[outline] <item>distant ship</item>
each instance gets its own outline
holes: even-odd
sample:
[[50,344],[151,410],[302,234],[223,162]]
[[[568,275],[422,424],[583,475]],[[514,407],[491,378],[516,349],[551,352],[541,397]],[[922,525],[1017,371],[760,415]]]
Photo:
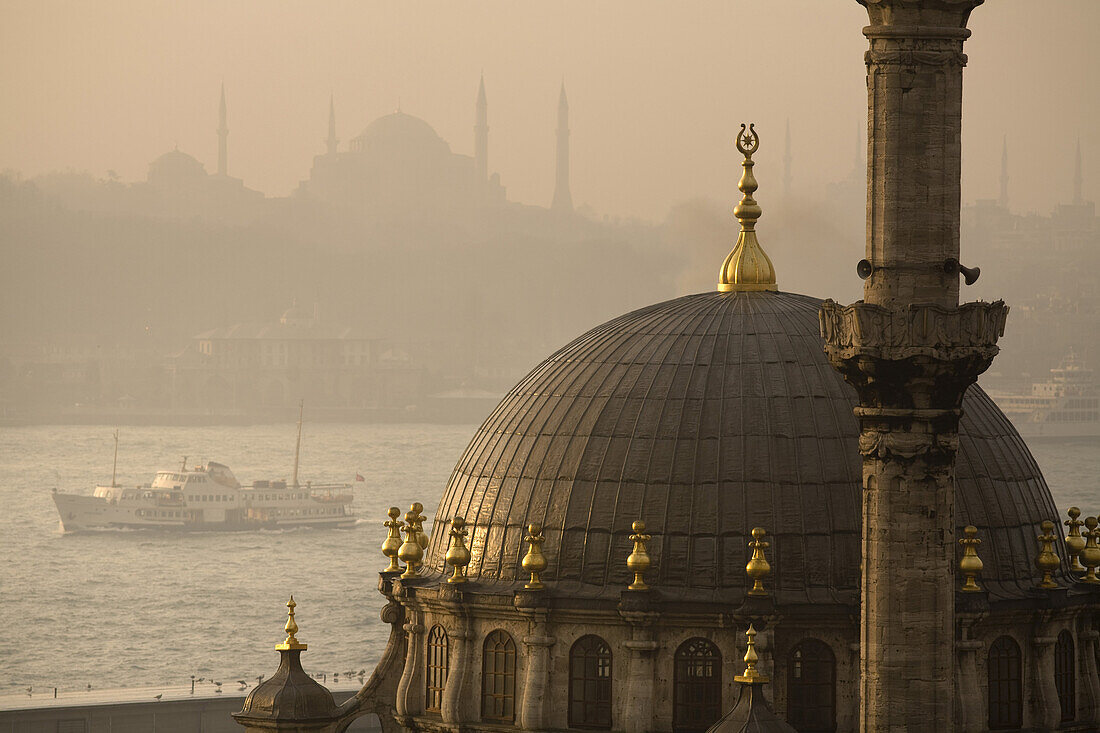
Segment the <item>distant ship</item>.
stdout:
[[1100,391],[1097,387],[1094,371],[1083,366],[1071,352],[1057,368],[1051,369],[1051,376],[1048,380],[1033,384],[1031,393],[1026,395],[999,394],[991,393],[992,397],[1024,438],[1100,438]]
[[249,486],[242,486],[227,466],[212,461],[188,469],[186,458],[178,471],[158,471],[152,483],[134,487],[123,487],[116,483],[118,436],[115,432],[115,462],[110,486],[97,486],[92,496],[62,493],[54,489],[52,495],[59,513],[62,532],[72,532],[97,528],[125,528],[191,530],[237,530],[304,527],[348,528],[354,526],[355,518],[347,509],[353,500],[350,484],[300,485],[298,481],[298,462],[301,439],[301,422],[299,418],[293,480],[256,480]]

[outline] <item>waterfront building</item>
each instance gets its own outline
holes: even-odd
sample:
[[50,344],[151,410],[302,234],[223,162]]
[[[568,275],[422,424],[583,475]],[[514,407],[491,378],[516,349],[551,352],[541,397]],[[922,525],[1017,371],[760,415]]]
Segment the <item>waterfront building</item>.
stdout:
[[[390,641],[370,681],[335,713],[334,731],[373,713],[386,731],[614,730],[629,733],[753,729],[718,722],[745,695],[731,663],[752,651],[761,674],[771,678],[774,712],[797,731],[882,731],[1095,730],[1100,723],[1100,583],[1075,564],[1100,565],[1095,517],[1081,537],[1079,511],[1071,509],[1067,539],[1049,489],[1020,435],[974,380],[992,362],[1008,311],[1003,301],[959,303],[961,277],[976,274],[959,263],[961,87],[968,16],[982,0],[861,0],[869,15],[868,232],[864,300],[848,306],[779,290],[779,278],[757,235],[756,130],[743,127],[736,143],[744,156],[737,244],[721,266],[717,289],[641,308],[597,327],[550,356],[515,386],[482,425],[455,467],[426,536],[421,505],[391,510],[379,584]],[[274,729],[294,729],[288,721],[269,721]]]
[[384,339],[367,337],[358,330],[320,318],[318,308],[307,309],[294,304],[276,321],[264,323],[242,323],[198,333],[181,353],[169,359],[166,366],[173,408],[194,408],[231,413],[270,410],[277,414],[296,407],[303,398],[316,416],[315,410],[361,410],[367,408],[403,409],[418,402],[423,393],[423,369],[417,367],[407,352]]

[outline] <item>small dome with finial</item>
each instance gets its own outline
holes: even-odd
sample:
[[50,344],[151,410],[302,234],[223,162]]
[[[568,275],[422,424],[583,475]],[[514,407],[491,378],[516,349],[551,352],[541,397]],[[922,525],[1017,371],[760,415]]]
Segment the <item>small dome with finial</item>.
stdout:
[[250,730],[299,730],[321,729],[335,719],[337,707],[329,690],[310,677],[301,667],[300,656],[308,647],[297,639],[298,626],[295,620],[296,603],[292,595],[287,603],[288,619],[284,628],[288,637],[275,647],[281,654],[279,668],[271,677],[255,687],[246,698],[241,711],[233,714],[237,722]]

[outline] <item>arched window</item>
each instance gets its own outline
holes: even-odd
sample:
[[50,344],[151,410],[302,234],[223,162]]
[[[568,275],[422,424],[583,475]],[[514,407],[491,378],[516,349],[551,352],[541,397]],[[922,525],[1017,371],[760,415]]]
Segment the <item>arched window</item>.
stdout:
[[694,638],[686,641],[677,649],[674,661],[674,696],[673,731],[686,733],[706,730],[721,717],[722,669],[722,656],[716,645],[704,638]]
[[1064,629],[1058,636],[1055,648],[1055,681],[1061,708],[1061,721],[1065,723],[1076,719],[1076,691],[1074,642],[1071,634]]
[[831,733],[836,730],[836,687],[835,658],[830,647],[820,640],[806,639],[797,644],[791,651],[788,658],[787,681],[788,722],[801,733]]
[[987,666],[988,688],[988,723],[990,729],[1017,729],[1022,727],[1022,669],[1021,652],[1018,645],[1011,637],[1003,636],[995,640],[990,647]]
[[449,670],[449,644],[446,632],[441,625],[434,625],[427,636],[427,669],[425,710],[429,712],[440,712],[443,694]]
[[482,682],[482,720],[489,721],[511,723],[515,720],[516,647],[510,635],[504,631],[498,629],[490,633],[484,642],[483,651]]
[[569,723],[570,727],[609,729],[611,724],[612,656],[610,648],[602,638],[594,635],[587,635],[577,640],[570,651],[570,680]]

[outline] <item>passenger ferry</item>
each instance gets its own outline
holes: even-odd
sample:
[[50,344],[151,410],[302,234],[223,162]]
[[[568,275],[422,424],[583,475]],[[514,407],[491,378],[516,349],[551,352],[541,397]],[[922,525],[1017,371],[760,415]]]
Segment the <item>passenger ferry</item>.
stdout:
[[995,394],[991,396],[1024,438],[1100,438],[1100,391],[1097,387],[1093,370],[1084,367],[1071,352],[1057,368],[1051,369],[1051,379],[1035,383],[1029,395]]
[[146,528],[188,530],[241,530],[265,528],[316,527],[348,528],[354,526],[355,518],[348,509],[353,500],[350,484],[300,485],[297,480],[302,425],[299,421],[293,480],[257,480],[243,487],[228,467],[213,461],[188,468],[186,457],[178,471],[159,471],[151,483],[133,487],[120,486],[116,480],[118,436],[115,432],[115,465],[110,486],[97,486],[92,496],[62,493],[54,489],[52,495],[59,513],[62,532],[71,532],[96,528]]

